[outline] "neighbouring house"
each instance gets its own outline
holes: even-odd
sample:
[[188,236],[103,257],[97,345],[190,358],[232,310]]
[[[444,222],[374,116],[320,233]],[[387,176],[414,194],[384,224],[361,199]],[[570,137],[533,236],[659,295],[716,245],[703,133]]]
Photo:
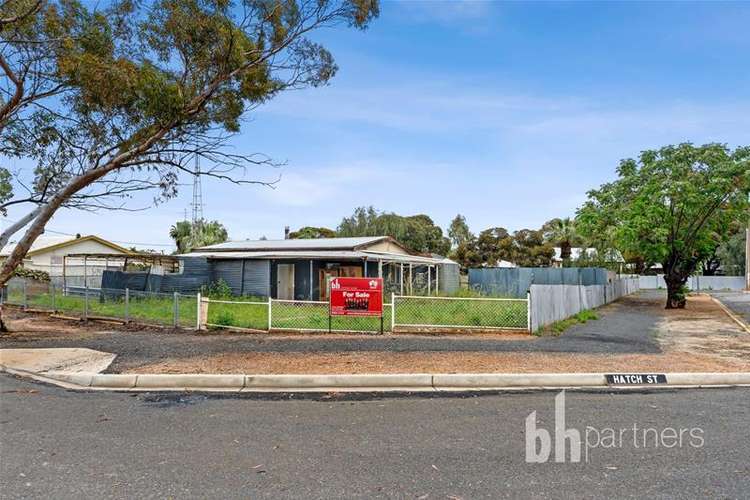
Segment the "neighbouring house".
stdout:
[[412,252],[393,238],[386,236],[367,237],[234,241],[199,248],[190,253],[178,255],[183,270],[200,270],[205,273],[207,282],[225,281],[235,295],[249,295],[291,300],[328,300],[327,282],[331,277],[383,277],[386,290],[397,294],[451,292],[459,287],[459,264],[440,256],[425,256]]
[[[78,236],[56,236],[40,235],[32,245],[22,263],[23,267],[27,269],[45,271],[52,277],[61,277],[65,272],[70,276],[82,276],[86,273],[92,277],[99,277],[108,266],[103,258],[100,263],[86,263],[82,257],[76,257],[85,254],[94,254],[120,256],[135,254],[132,251],[95,235]],[[15,242],[11,242],[0,251],[0,262],[6,259],[10,254],[15,246]]]
[[503,268],[514,268],[518,267],[515,263],[505,260],[499,259],[494,267]]

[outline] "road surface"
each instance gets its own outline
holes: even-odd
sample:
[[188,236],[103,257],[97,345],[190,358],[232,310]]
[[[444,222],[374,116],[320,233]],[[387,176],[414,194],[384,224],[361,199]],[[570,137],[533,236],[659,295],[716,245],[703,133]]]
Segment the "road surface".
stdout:
[[[434,397],[422,396],[225,396],[95,393],[77,393],[0,374],[0,497],[5,498],[297,498],[512,498],[745,497],[750,489],[750,418],[750,388],[617,393],[567,392],[566,428],[593,429],[603,437],[607,428],[626,431],[626,437],[608,449],[594,448],[578,463],[538,463],[525,462],[525,421],[531,411],[537,411],[535,427],[553,432],[555,392],[469,394]],[[686,440],[680,446],[664,447],[675,443],[647,436],[647,446],[635,446],[627,432],[636,424],[641,429],[691,429],[703,442]]]

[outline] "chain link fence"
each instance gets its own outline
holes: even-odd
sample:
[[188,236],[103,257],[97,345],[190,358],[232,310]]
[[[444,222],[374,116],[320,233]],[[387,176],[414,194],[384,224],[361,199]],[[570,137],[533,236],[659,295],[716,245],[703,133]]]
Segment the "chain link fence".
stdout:
[[[379,332],[381,328],[381,317],[329,316],[329,303],[324,301],[308,301],[267,299],[263,301],[258,299],[236,300],[204,299],[206,326],[268,331],[290,331],[325,332],[329,331],[340,332]],[[392,304],[384,304],[384,312],[382,320],[383,331],[390,331]]]
[[196,296],[174,293],[160,293],[118,289],[70,287],[61,287],[53,281],[48,283],[22,278],[12,278],[3,290],[3,302],[29,309],[38,309],[52,311],[83,319],[109,319],[155,325],[192,328],[196,328],[198,308]]
[[477,329],[529,330],[529,299],[437,297],[409,296],[393,296],[395,314],[393,321],[393,330],[406,329],[450,330]]

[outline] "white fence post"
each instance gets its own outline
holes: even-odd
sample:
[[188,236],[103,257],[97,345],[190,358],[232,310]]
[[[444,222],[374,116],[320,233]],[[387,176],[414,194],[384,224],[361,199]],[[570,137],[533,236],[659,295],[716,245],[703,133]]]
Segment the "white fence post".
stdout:
[[268,300],[268,331],[270,332],[272,328],[272,302],[273,300],[269,295]]
[[23,286],[22,285],[23,291],[23,302],[22,302],[24,311],[28,306],[27,281],[26,278],[24,278],[22,282]]
[[179,293],[175,291],[174,293],[173,291],[173,327],[175,328],[178,326],[179,322]]
[[529,333],[533,333],[532,325],[531,308],[531,297],[530,288],[528,292],[527,290],[527,325]]
[[391,319],[391,333],[394,333],[396,321],[396,295],[392,293],[391,308],[392,306]]
[[202,303],[202,299],[201,294],[199,291],[196,296],[196,330],[201,330]]
[[125,292],[124,318],[125,322],[128,323],[130,319],[129,316],[130,316],[129,311],[129,288],[126,287]]

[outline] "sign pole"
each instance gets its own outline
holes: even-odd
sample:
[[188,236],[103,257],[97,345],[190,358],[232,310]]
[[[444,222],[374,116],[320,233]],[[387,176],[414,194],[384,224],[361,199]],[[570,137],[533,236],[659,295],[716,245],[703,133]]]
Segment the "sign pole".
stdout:
[[327,283],[328,307],[328,333],[331,334],[332,332],[332,322],[331,299],[331,288],[330,286],[331,282],[331,278],[329,275]]

